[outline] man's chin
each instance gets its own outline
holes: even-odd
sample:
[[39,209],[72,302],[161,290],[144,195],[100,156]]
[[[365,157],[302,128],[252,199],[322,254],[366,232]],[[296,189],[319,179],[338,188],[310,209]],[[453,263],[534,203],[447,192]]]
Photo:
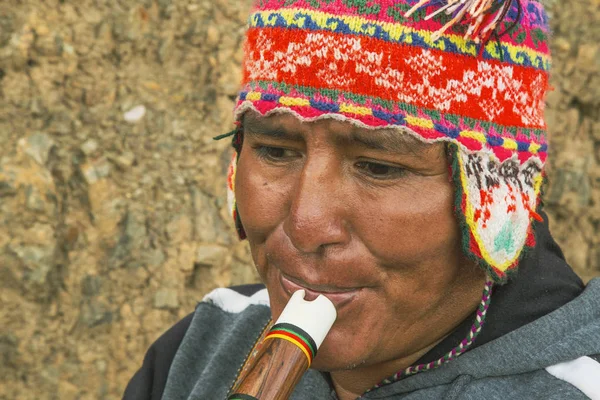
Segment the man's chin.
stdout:
[[344,370],[352,370],[367,365],[367,360],[364,355],[354,354],[348,354],[348,349],[335,348],[326,344],[318,351],[318,352],[310,368],[324,372],[330,372]]
[[320,359],[315,358],[312,363],[310,368],[316,370],[323,372],[346,371],[354,370],[361,367],[366,366],[366,360],[359,361],[355,362],[350,362],[346,364],[341,363],[340,360]]

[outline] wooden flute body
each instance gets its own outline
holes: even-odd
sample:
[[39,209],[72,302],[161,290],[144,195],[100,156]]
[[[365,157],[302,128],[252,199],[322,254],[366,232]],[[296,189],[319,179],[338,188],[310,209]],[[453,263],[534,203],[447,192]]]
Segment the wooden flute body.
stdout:
[[308,368],[308,362],[302,351],[295,345],[282,339],[275,338],[261,347],[254,359],[251,367],[242,372],[240,383],[228,400],[284,400],[288,399],[301,378]]
[[305,291],[301,290],[293,294],[278,320],[266,334],[244,366],[227,400],[287,400],[302,377],[311,365],[312,361],[334,322],[337,317],[335,307],[325,296],[320,296],[310,303],[304,300]]

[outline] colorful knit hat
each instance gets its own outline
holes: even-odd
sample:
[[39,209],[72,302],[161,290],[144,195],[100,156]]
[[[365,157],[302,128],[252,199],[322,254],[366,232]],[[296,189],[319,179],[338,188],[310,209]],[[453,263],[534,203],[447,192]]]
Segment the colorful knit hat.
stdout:
[[[465,252],[482,266],[495,283],[505,283],[517,266],[525,248],[534,244],[532,221],[540,218],[536,211],[540,203],[540,193],[547,150],[544,110],[550,64],[548,19],[541,4],[533,0],[260,0],[250,17],[245,50],[242,88],[235,109],[236,121],[249,109],[265,115],[275,112],[290,112],[304,121],[313,121],[322,118],[337,118],[368,128],[398,128],[399,134],[410,134],[427,143],[442,141],[449,143],[457,197],[456,208],[463,227]],[[245,237],[235,206],[234,182],[237,154],[230,169],[231,205],[240,236]],[[233,138],[238,150],[242,139],[239,133]]]

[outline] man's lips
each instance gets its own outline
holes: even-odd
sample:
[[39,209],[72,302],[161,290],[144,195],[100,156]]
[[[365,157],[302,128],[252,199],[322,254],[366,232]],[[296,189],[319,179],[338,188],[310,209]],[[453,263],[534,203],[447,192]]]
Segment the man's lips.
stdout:
[[305,298],[307,301],[311,301],[315,299],[321,294],[327,297],[334,305],[337,311],[342,306],[352,301],[360,292],[362,288],[343,288],[326,285],[312,285],[284,274],[285,273],[280,273],[280,281],[282,286],[286,293],[290,296],[295,292],[299,290],[305,290]]

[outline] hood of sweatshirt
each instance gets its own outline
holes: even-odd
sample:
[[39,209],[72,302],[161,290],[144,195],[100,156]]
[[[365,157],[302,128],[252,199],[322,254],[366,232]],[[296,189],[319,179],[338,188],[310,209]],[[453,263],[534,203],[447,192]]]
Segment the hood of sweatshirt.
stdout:
[[363,396],[367,399],[381,399],[430,387],[451,384],[460,376],[468,376],[472,379],[509,376],[537,371],[562,362],[600,353],[600,278],[591,281],[582,294],[564,306],[522,327],[469,351],[453,361],[437,369],[412,376],[380,388]]

